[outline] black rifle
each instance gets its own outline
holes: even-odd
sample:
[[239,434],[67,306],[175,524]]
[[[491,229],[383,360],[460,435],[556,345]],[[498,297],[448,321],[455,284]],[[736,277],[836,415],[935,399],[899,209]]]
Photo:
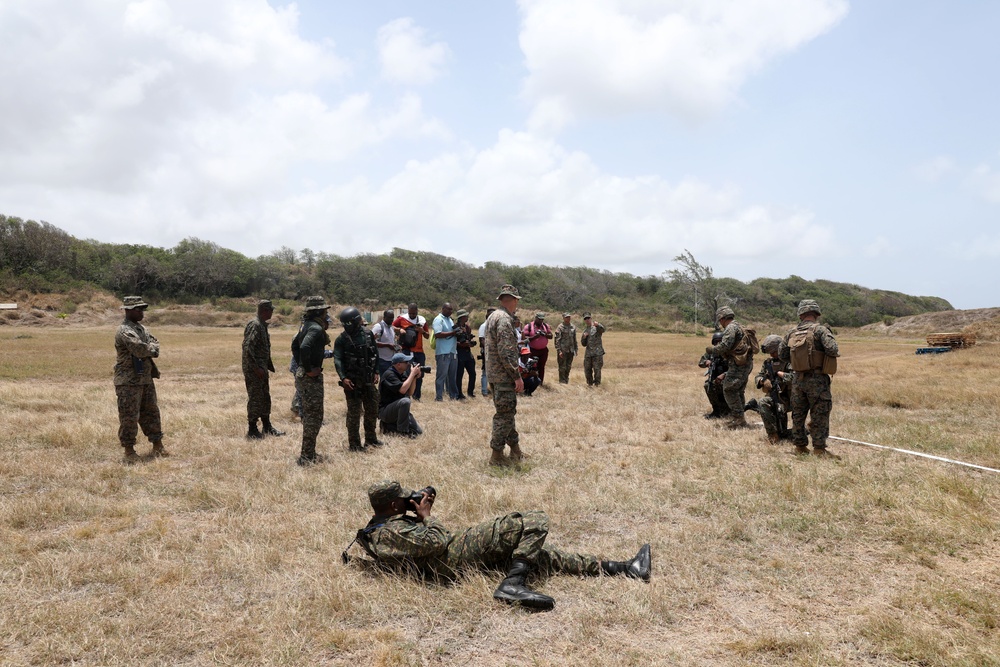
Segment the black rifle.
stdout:
[[779,437],[783,438],[788,436],[787,418],[787,414],[785,406],[780,395],[780,378],[774,364],[774,359],[769,359],[764,362],[763,366],[767,379],[771,385],[769,393],[776,411],[778,419]]

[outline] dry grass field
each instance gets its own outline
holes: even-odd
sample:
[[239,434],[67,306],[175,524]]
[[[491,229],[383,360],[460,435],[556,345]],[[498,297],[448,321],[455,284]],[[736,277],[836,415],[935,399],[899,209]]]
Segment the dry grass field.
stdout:
[[[732,434],[701,418],[706,406],[697,365],[705,337],[608,333],[604,386],[587,391],[579,359],[569,386],[551,385],[520,402],[518,420],[528,461],[518,469],[498,471],[485,466],[491,404],[480,396],[463,404],[423,401],[414,411],[427,433],[418,441],[389,440],[389,446],[367,455],[346,452],[343,396],[327,376],[327,419],[318,448],[334,460],[307,470],[294,465],[301,429],[288,418],[292,379],[284,368],[292,327],[275,328],[274,420],[289,436],[257,442],[243,440],[245,395],[239,368],[241,330],[167,326],[149,318],[162,346],[158,387],[169,458],[122,465],[112,384],[113,328],[0,329],[0,664],[15,665],[1000,665],[1000,475],[834,441],[840,461],[792,456],[790,445],[768,446],[761,429]],[[558,601],[551,613],[532,614],[495,603],[491,597],[498,575],[472,573],[451,587],[379,574],[340,561],[341,552],[369,516],[365,488],[382,477],[439,489],[434,513],[455,528],[515,509],[543,508],[551,515],[551,544],[610,557],[630,557],[643,541],[653,543],[653,582],[556,576],[534,584]],[[832,434],[1000,467],[1000,358],[993,344],[940,356],[912,354],[918,341],[865,340],[841,334],[843,357],[834,384]]]

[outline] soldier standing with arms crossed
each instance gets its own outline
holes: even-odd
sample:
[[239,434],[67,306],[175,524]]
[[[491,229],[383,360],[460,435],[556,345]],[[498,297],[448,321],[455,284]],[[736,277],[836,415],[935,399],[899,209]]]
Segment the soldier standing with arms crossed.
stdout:
[[[281,436],[285,433],[276,429],[270,423],[271,399],[269,391],[269,372],[275,371],[271,356],[271,349],[268,328],[268,320],[273,316],[273,306],[270,300],[260,300],[257,306],[257,316],[245,326],[242,350],[242,366],[248,397],[247,408],[248,430],[246,437],[250,439],[262,439],[264,435]],[[256,426],[259,418],[262,423],[263,432]]]
[[330,344],[330,338],[326,331],[329,325],[328,313],[329,307],[321,296],[311,296],[307,298],[302,327],[291,344],[293,357],[298,366],[295,375],[296,387],[301,399],[302,445],[297,464],[305,466],[323,462],[327,458],[316,453],[316,441],[323,422],[324,410],[324,390],[322,370],[325,347]]
[[[487,374],[495,408],[492,426],[490,446],[492,451],[489,464],[499,466],[508,465],[523,458],[515,423],[517,400],[517,393],[523,392],[524,387],[518,364],[519,354],[513,320],[520,297],[516,287],[504,284],[498,297],[501,305],[487,320],[485,334],[485,348]],[[505,446],[509,446],[510,452],[509,458],[503,454]]]
[[115,338],[116,360],[113,380],[116,392],[119,417],[119,439],[124,451],[125,463],[136,463],[139,458],[134,448],[139,427],[153,445],[152,456],[163,457],[169,455],[162,445],[162,432],[157,397],[153,380],[161,377],[153,359],[159,356],[159,344],[156,338],[140,323],[148,306],[140,296],[126,296],[123,302],[124,319],[117,331]]

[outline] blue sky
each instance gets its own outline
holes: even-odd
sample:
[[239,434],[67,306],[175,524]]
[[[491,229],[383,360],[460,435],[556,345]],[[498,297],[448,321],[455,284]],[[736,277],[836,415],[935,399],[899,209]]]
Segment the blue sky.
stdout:
[[8,0],[0,5],[0,114],[0,212],[53,223],[79,237],[171,247],[191,235],[255,256],[286,246],[349,255],[401,247],[438,252],[478,264],[492,259],[515,264],[585,265],[640,274],[660,274],[686,248],[721,276],[822,278],[949,299],[958,308],[997,306],[989,276],[1000,251],[1000,103],[990,64],[1000,62],[1000,4],[824,0],[524,0],[517,2],[367,2],[228,0]]

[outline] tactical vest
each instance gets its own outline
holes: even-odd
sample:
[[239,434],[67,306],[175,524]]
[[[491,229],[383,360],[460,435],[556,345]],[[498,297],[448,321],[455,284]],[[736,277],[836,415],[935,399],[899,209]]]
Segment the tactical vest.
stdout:
[[342,362],[344,375],[347,378],[364,382],[368,381],[376,373],[378,354],[374,336],[366,331],[362,331],[363,344],[359,345],[353,336],[347,332],[343,335],[345,343]]
[[816,323],[809,327],[792,331],[787,341],[793,372],[806,372],[822,370],[826,355],[815,346],[815,331]]

